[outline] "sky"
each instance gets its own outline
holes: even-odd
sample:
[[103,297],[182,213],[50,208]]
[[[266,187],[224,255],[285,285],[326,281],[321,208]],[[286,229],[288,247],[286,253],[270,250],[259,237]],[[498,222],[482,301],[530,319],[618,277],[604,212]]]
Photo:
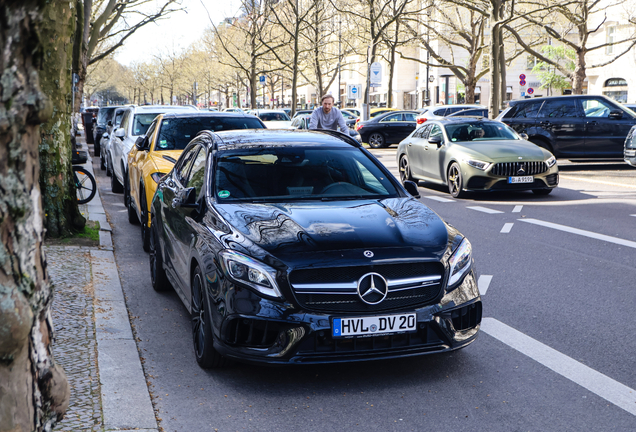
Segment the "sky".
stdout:
[[[238,15],[240,0],[181,0],[183,11],[175,12],[166,19],[153,23],[148,24],[138,30],[134,35],[127,39],[123,47],[116,51],[115,59],[123,65],[128,65],[132,63],[149,61],[163,49],[173,49],[177,52],[181,51],[200,38],[207,27],[211,27],[210,18],[216,25],[225,18]],[[155,0],[156,4],[161,4],[162,0]]]

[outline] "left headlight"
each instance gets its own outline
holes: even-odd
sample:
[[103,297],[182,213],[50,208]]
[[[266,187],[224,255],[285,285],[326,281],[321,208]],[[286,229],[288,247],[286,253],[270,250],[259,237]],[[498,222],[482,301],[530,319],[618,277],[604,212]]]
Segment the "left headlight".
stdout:
[[464,238],[459,246],[449,260],[450,270],[450,274],[448,282],[448,287],[449,289],[459,281],[471,268],[472,256],[472,247],[469,241]]
[[469,159],[465,161],[469,166],[485,171],[492,165],[492,163],[481,161],[479,160]]
[[546,164],[548,168],[550,168],[556,164],[557,162],[556,158],[553,156],[552,156],[544,162],[546,163]]
[[271,267],[252,258],[246,255],[233,251],[226,250],[221,252],[220,255],[223,265],[225,274],[235,281],[241,284],[246,285],[255,290],[259,293],[269,297],[279,298],[283,298],[276,283],[276,270]]

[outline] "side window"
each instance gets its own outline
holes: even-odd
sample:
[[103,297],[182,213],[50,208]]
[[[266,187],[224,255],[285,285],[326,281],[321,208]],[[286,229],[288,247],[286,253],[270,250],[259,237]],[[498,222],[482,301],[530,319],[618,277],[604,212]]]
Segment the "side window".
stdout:
[[536,102],[522,103],[517,105],[517,108],[514,110],[509,118],[536,118],[542,103],[542,101],[538,101]]
[[439,109],[433,112],[437,116],[444,116],[446,112],[446,108],[441,108],[443,109]]
[[563,99],[559,98],[554,100],[547,100],[540,109],[538,117],[543,118],[565,118],[578,117],[575,102],[573,99]]
[[423,139],[427,138],[429,129],[431,125],[430,124],[426,124],[419,128],[414,136],[414,137],[419,138],[423,138]]
[[404,120],[407,121],[416,121],[416,115],[413,113],[404,113]]
[[128,130],[128,129],[130,121],[130,111],[125,111],[122,119],[120,127],[124,129],[127,134]]
[[400,113],[398,114],[396,114],[390,115],[381,120],[381,122],[397,122],[402,121],[402,114]]
[[198,145],[194,145],[181,156],[178,162],[178,166],[175,168],[176,178],[180,181],[182,185],[186,185],[191,166],[200,147]]
[[441,127],[439,125],[435,124],[434,123],[431,127],[429,135],[429,138],[440,136],[442,139],[442,143],[444,140],[444,139]]
[[187,179],[184,183],[184,187],[194,187],[196,192],[197,198],[201,192],[204,181],[205,174],[206,156],[206,151],[202,149],[197,155],[194,159]]
[[299,126],[299,119],[297,118],[293,120],[291,126],[294,127],[298,128]]
[[585,117],[608,118],[610,111],[617,109],[606,102],[598,99],[589,98],[591,99],[580,99],[585,115]]
[[155,131],[156,126],[156,122],[154,120],[153,122],[150,126],[145,134],[149,141],[149,143],[151,139],[152,141],[152,137]]

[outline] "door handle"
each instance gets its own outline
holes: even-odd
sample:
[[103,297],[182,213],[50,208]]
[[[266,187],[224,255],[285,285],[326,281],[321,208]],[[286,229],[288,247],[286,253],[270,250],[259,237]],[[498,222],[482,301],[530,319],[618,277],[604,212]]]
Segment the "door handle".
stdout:
[[428,150],[428,145],[424,146],[424,149],[427,150]]

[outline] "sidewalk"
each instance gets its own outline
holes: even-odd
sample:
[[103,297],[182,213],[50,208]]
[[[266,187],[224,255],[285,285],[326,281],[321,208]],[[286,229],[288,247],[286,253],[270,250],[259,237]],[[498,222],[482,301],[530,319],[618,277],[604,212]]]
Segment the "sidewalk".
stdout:
[[[53,351],[55,359],[65,369],[71,389],[70,404],[64,419],[56,425],[55,431],[137,431],[158,432],[158,427],[137,348],[131,328],[114,255],[111,234],[112,230],[107,220],[98,190],[92,201],[79,207],[88,220],[98,221],[100,225],[100,247],[58,246],[45,246],[49,273],[54,289],[54,298],[51,310],[55,332]],[[84,167],[93,172],[90,156]],[[83,137],[77,137],[83,148],[87,147]]]

